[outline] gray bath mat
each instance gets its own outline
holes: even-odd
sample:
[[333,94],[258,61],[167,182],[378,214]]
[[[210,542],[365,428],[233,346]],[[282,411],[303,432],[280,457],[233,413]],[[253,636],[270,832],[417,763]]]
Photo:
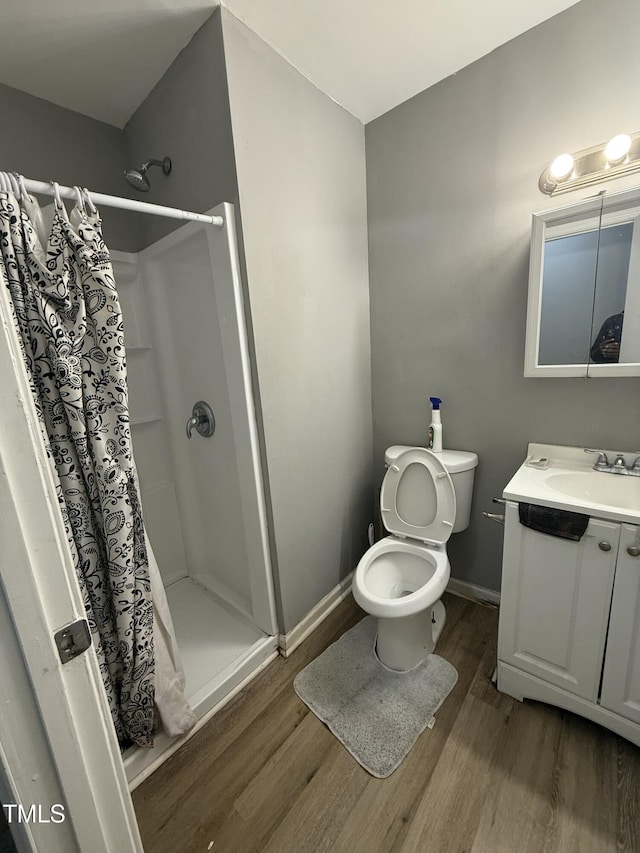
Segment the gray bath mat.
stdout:
[[458,674],[454,667],[442,658],[433,654],[417,667],[406,673],[392,672],[380,663],[374,651],[377,620],[370,615],[346,633],[299,673],[294,680],[294,688],[299,697],[328,727],[360,764],[376,778],[386,778],[397,768],[457,682]]

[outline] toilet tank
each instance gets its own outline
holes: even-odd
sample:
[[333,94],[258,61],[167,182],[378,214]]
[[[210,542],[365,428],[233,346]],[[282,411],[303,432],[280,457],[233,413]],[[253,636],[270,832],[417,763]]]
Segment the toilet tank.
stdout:
[[[459,532],[469,527],[473,487],[475,471],[478,463],[478,457],[476,453],[468,451],[444,450],[440,453],[436,454],[448,471],[453,483],[456,499],[456,515],[452,533]],[[400,454],[416,446],[395,445],[388,448],[385,453],[385,462],[387,466],[393,463]],[[416,495],[416,500],[420,499],[420,495]]]

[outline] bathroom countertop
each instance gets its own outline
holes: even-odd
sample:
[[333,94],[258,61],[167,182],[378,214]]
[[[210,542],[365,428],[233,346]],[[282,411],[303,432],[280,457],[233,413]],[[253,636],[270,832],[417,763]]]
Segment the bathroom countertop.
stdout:
[[[592,464],[595,457],[586,455],[583,448],[530,443],[527,457],[503,490],[503,498],[519,502],[527,502],[555,508],[581,512],[596,517],[612,521],[640,524],[640,477],[595,471]],[[639,454],[632,451],[606,451],[609,458],[615,458],[616,453],[622,452],[629,461]],[[529,460],[547,459],[546,467],[535,467]]]

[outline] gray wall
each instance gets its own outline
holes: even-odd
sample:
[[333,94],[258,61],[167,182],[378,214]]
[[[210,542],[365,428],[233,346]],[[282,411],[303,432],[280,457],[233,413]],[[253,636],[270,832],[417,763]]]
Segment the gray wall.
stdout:
[[366,527],[372,516],[370,361],[364,142],[364,127],[306,79],[223,8],[223,29],[247,268],[270,485],[273,534],[277,553],[276,579],[280,595],[280,619],[287,632],[354,567],[366,547]]
[[[152,157],[172,156],[172,173],[166,177],[155,168],[150,171],[151,188],[145,198],[151,202],[179,207],[197,212],[205,212],[224,200],[234,204],[250,353],[252,378],[269,526],[273,530],[268,472],[266,461],[259,381],[257,370],[250,300],[248,290],[243,237],[220,9],[209,18],[179,55],[147,98],[130,119],[124,130],[131,165],[138,164]],[[145,217],[140,248],[144,248],[179,227],[182,221]],[[272,562],[278,563],[272,534],[270,540]]]
[[[125,142],[119,129],[12,88],[0,84],[0,113],[3,131],[0,135],[0,168],[4,171],[16,171],[28,178],[45,181],[56,180],[59,184],[84,186],[95,191],[122,196],[126,186],[122,176],[127,160]],[[106,241],[111,248],[127,251],[134,251],[139,243],[137,215],[101,208]],[[66,205],[70,211],[72,202]]]
[[[590,147],[638,126],[640,4],[635,0],[585,0],[511,42],[366,126],[366,141],[370,259],[374,445],[377,479],[382,478],[384,446],[394,443],[424,443],[429,419],[428,396],[441,395],[445,447],[476,450],[480,457],[470,530],[453,537],[448,548],[453,576],[499,590],[502,529],[480,518],[524,458],[528,441],[633,449],[640,446],[640,389],[638,379],[523,379],[523,361],[531,213],[595,193],[600,187],[553,200],[542,196],[536,186],[542,169],[557,153]],[[615,180],[610,188],[623,189],[626,183]]]
[[[204,24],[176,59],[143,103],[132,116],[124,130],[131,167],[152,158],[161,158],[168,155],[172,158],[172,173],[165,177],[157,166],[150,170],[151,190],[146,194],[131,192],[138,199],[204,213],[224,200],[239,205],[220,17],[218,10]],[[181,221],[147,216],[142,223],[144,247],[179,227]]]

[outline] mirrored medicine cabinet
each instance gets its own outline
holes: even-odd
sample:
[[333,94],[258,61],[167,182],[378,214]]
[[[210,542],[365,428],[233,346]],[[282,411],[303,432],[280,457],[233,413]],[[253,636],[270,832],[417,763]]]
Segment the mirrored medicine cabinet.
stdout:
[[525,355],[525,377],[640,376],[640,195],[640,187],[599,196],[533,215]]

